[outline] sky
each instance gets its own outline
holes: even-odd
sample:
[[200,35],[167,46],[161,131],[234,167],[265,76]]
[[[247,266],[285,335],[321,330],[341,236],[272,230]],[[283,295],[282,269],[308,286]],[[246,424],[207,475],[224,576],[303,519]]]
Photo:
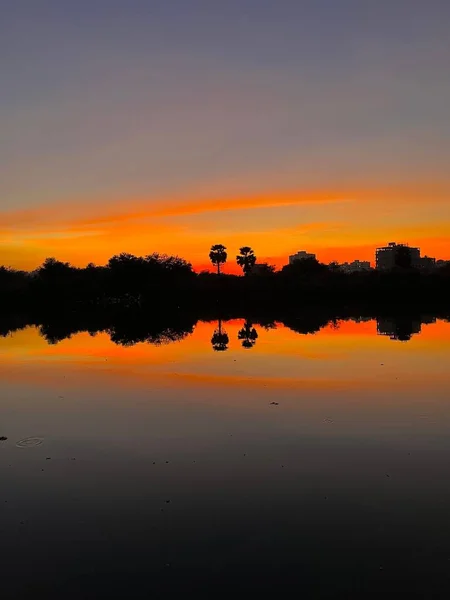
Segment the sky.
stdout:
[[280,266],[297,250],[315,252],[321,261],[373,260],[375,247],[394,240],[421,246],[423,254],[450,259],[450,121],[447,114],[450,103],[450,2],[446,0],[74,0],[0,0],[0,264],[32,270],[49,255],[81,266],[91,262],[103,265],[116,252],[177,254],[192,262],[196,269],[207,268],[209,247],[219,242],[227,246],[231,263],[240,246],[251,245],[260,260]]

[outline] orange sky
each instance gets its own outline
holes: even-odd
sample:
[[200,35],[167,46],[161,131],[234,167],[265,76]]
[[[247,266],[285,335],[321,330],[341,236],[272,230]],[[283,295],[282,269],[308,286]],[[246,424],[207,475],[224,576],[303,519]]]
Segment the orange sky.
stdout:
[[93,18],[91,2],[47,1],[45,13],[29,8],[37,2],[2,2],[0,26],[2,80],[0,174],[0,264],[33,270],[49,255],[77,265],[106,262],[114,253],[148,254],[155,251],[183,256],[199,270],[208,265],[209,246],[220,243],[228,247],[230,261],[224,271],[236,271],[234,258],[240,246],[252,246],[259,260],[284,265],[289,254],[302,250],[315,252],[321,261],[362,259],[373,260],[375,247],[393,241],[420,245],[424,254],[450,259],[450,184],[448,161],[450,153],[449,2],[398,0],[304,2],[251,0],[258,10],[243,11],[241,0],[217,3],[200,0],[161,3],[156,16],[153,3],[116,2],[114,10],[102,10],[100,19]]
[[324,262],[360,259],[373,260],[375,247],[393,240],[421,246],[423,254],[450,259],[450,215],[447,186],[423,184],[414,186],[397,186],[363,189],[313,190],[217,197],[205,195],[157,199],[130,198],[108,201],[104,199],[72,200],[62,204],[45,204],[32,209],[0,211],[0,263],[18,268],[33,269],[50,255],[80,266],[93,262],[103,265],[114,253],[127,252],[143,255],[157,251],[179,255],[192,262],[197,271],[208,267],[208,248],[215,243],[222,243],[228,248],[229,262],[225,270],[231,272],[238,270],[233,259],[241,245],[252,245],[259,260],[280,266],[286,263],[288,255],[302,249],[317,253],[318,258]]

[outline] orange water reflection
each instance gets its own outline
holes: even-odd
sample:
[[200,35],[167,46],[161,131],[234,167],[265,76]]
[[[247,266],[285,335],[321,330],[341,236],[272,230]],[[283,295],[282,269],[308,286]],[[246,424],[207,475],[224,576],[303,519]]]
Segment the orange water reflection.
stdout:
[[442,386],[450,382],[447,372],[450,343],[450,322],[440,321],[422,326],[422,331],[407,343],[395,342],[386,337],[377,335],[376,321],[342,321],[336,325],[330,324],[314,335],[301,335],[277,323],[276,329],[267,330],[257,325],[258,338],[253,348],[245,350],[238,339],[238,333],[243,325],[242,319],[223,323],[230,339],[228,352],[216,353],[212,351],[210,340],[216,324],[199,322],[192,335],[181,341],[159,346],[142,342],[127,348],[112,343],[108,334],[102,333],[93,337],[87,333],[80,333],[55,345],[48,345],[35,328],[28,328],[0,340],[0,352],[2,359],[0,381],[17,381],[34,385],[44,382],[56,386],[61,378],[70,379],[75,386],[101,381],[106,385],[140,385],[158,381],[175,387],[198,386],[249,388],[347,389],[391,387]]
[[[277,557],[290,566],[303,546],[302,565],[315,547],[318,581],[323,571],[325,549],[331,549],[326,559],[332,565],[343,553],[352,582],[359,554],[376,549],[365,558],[371,573],[386,563],[386,552],[391,551],[390,570],[397,573],[399,556],[407,555],[403,572],[407,579],[413,552],[419,557],[416,570],[423,568],[424,547],[432,560],[441,555],[443,572],[447,570],[450,433],[450,323],[439,321],[426,325],[405,344],[377,334],[377,321],[345,322],[327,326],[314,335],[301,335],[282,325],[267,330],[254,323],[258,336],[252,348],[245,349],[237,335],[244,325],[242,319],[222,323],[229,340],[228,351],[214,352],[210,341],[218,322],[198,323],[192,335],[168,345],[138,344],[126,347],[113,344],[105,332],[94,337],[84,332],[51,346],[32,327],[0,340],[0,436],[7,438],[0,445],[3,489],[0,525],[10,564],[7,572],[19,565],[22,572],[36,574],[36,559],[41,559],[48,581],[53,581],[60,565],[72,564],[82,578],[106,556],[113,571],[125,568],[127,582],[137,563],[147,579],[149,567],[173,564],[179,573],[180,563],[205,573],[211,553],[216,565],[258,559],[257,577]],[[24,448],[19,441],[32,437],[43,441],[37,448]],[[415,547],[414,537],[421,526],[423,533]],[[69,573],[59,590],[75,579]]]

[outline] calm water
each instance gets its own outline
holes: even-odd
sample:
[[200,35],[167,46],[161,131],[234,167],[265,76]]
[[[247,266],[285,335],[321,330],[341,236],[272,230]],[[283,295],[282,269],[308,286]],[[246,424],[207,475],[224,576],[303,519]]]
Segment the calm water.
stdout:
[[112,342],[109,335],[80,333],[51,346],[34,327],[0,339],[0,434],[8,439],[0,443],[0,533],[2,545],[1,594],[6,598],[166,597],[170,592],[199,590],[212,599],[225,589],[237,597],[270,588],[283,593],[288,587],[304,598],[365,598],[395,591],[407,597],[448,598],[450,588],[450,322],[411,323],[408,332],[385,319],[332,324],[313,335],[302,335],[280,325],[270,330],[236,321],[222,322],[219,343],[226,351],[213,351],[211,340],[218,323],[198,323],[191,335],[173,343],[121,346]]

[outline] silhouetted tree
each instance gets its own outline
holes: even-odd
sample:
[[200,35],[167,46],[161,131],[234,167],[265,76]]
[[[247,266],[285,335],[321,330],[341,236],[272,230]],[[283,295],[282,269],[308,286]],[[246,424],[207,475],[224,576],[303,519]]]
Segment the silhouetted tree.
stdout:
[[211,341],[212,346],[215,351],[224,351],[228,350],[229,338],[227,334],[226,331],[222,330],[222,323],[220,318],[218,321],[218,327],[214,332]]
[[253,269],[249,272],[253,275],[260,276],[269,276],[274,274],[275,272],[275,267],[274,265],[270,265],[267,263],[255,263],[252,268]]
[[190,279],[194,274],[191,263],[177,256],[172,256],[156,253],[146,256],[144,260],[149,270],[152,269],[154,275],[158,274],[165,277],[169,277],[180,279]]
[[131,254],[125,253],[121,253],[110,258],[108,262],[108,266],[110,277],[110,292],[113,297],[126,299],[129,300],[138,298],[146,278],[146,270],[145,259],[141,257],[137,257]]
[[331,272],[339,272],[340,270],[340,266],[338,262],[337,261],[333,261],[329,263],[328,267]]
[[30,278],[29,274],[22,271],[18,271],[13,269],[9,267],[0,266],[0,294],[3,294],[13,292],[24,292],[29,284]]
[[252,348],[255,344],[258,337],[258,333],[249,320],[246,320],[242,329],[239,330],[238,335],[238,339],[242,341],[242,346],[247,349]]
[[79,288],[79,283],[78,279],[80,270],[73,267],[68,263],[60,261],[54,258],[47,258],[41,266],[33,273],[32,280],[32,285],[33,293],[37,298],[48,299],[54,302],[71,302],[76,299]]
[[281,274],[286,277],[290,277],[294,279],[300,277],[307,278],[319,275],[329,274],[330,270],[328,266],[318,261],[314,258],[305,258],[307,259],[297,260],[284,266],[281,270]]
[[154,253],[145,257],[138,257],[125,253],[111,257],[108,263],[110,290],[110,295],[114,298],[118,298],[129,303],[140,303],[146,297],[159,295],[162,291],[168,296],[174,297],[176,286],[183,285],[195,276],[191,264],[177,256],[170,256]]
[[209,256],[211,263],[217,267],[217,274],[220,275],[220,265],[225,263],[227,259],[227,254],[225,246],[221,244],[217,244],[212,246],[210,251]]
[[60,278],[69,276],[73,273],[75,269],[67,262],[63,262],[56,259],[52,257],[45,259],[45,260],[41,267],[39,267],[37,272],[40,279],[48,281],[56,281]]
[[252,248],[246,246],[240,248],[240,254],[236,256],[236,260],[238,265],[242,268],[245,275],[249,275],[251,273],[252,269],[256,262],[256,257]]

